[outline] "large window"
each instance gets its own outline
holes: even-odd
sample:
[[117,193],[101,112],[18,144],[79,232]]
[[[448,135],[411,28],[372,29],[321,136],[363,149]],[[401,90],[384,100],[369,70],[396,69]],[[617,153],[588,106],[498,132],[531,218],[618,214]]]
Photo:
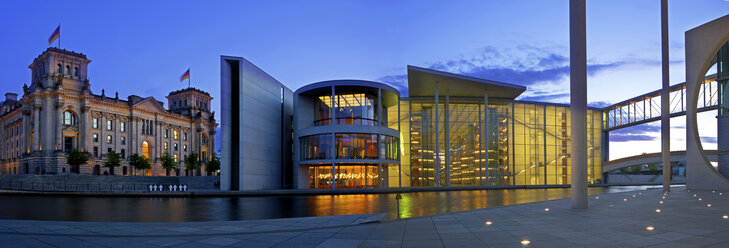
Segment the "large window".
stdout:
[[150,158],[150,147],[148,142],[147,141],[143,141],[142,146],[142,156],[146,158]]
[[399,144],[399,139],[395,137],[383,135],[381,135],[380,138],[382,144],[381,148],[382,150],[381,154],[383,155],[384,159],[391,160],[397,160],[398,158]]
[[364,134],[344,133],[340,133],[336,135],[336,154],[338,159],[378,159],[377,140],[377,134]]
[[[377,188],[379,184],[380,173],[378,173],[378,166],[375,164],[337,164],[335,167],[334,181],[336,189],[370,188]],[[309,187],[312,189],[331,189],[331,184],[332,173],[331,165],[317,165],[309,167]]]
[[106,129],[109,130],[113,130],[113,120],[107,120],[107,124]]
[[126,122],[120,122],[120,131],[122,132],[126,132]]
[[74,125],[76,124],[76,120],[75,116],[72,112],[68,111],[66,111],[64,112],[63,123],[65,125]]
[[376,107],[377,109],[376,100],[376,96],[373,95],[360,93],[361,94],[339,94],[335,96],[335,123],[341,125],[376,125]]
[[301,137],[300,141],[301,153],[301,160],[309,160],[328,159],[332,159],[331,152],[332,142],[332,138],[331,134],[324,134],[322,135],[316,135]]
[[315,111],[315,122],[314,124],[318,126],[323,125],[330,125],[331,119],[331,95],[324,95],[326,96],[321,96],[315,99],[314,105]]
[[99,128],[99,118],[93,118],[92,121],[92,128]]

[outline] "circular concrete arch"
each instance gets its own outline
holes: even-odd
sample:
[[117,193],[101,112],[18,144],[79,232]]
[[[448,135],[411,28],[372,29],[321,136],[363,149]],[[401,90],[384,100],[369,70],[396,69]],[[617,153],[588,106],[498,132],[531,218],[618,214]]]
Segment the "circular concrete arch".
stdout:
[[729,14],[687,31],[685,35],[686,81],[686,95],[687,99],[686,114],[686,155],[687,177],[686,188],[691,189],[729,189],[729,180],[720,174],[711,165],[701,144],[697,122],[697,110],[699,91],[705,75],[720,47],[729,40],[729,20]]

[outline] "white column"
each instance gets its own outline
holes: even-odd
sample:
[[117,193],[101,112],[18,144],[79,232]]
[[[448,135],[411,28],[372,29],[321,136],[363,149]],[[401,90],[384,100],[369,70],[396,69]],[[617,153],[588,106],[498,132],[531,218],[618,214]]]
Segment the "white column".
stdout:
[[662,79],[661,102],[661,134],[662,152],[663,174],[663,191],[666,192],[670,191],[671,168],[670,153],[670,136],[669,89],[669,67],[668,34],[667,11],[667,0],[661,0],[661,30],[662,52]]
[[434,126],[435,138],[435,146],[433,150],[433,153],[435,157],[434,167],[435,173],[434,182],[435,180],[435,186],[438,187],[440,186],[440,182],[439,178],[440,174],[439,168],[440,169],[439,145],[439,117],[438,119],[439,114],[438,110],[439,100],[438,86],[438,82],[435,82],[434,106],[435,110]]
[[446,186],[450,186],[450,166],[451,162],[450,151],[450,134],[449,136],[450,130],[449,119],[450,115],[449,110],[449,89],[446,89],[445,101],[444,112],[444,124],[445,146],[444,150],[445,154]]
[[484,143],[483,142],[482,148],[484,152],[482,155],[484,160],[484,168],[485,182],[487,186],[489,185],[488,156],[488,137],[489,137],[487,129],[488,127],[488,93],[487,89],[484,93],[484,100],[483,123],[483,129],[482,134],[484,135],[482,139]]
[[397,157],[398,159],[398,187],[401,188],[402,186],[402,173],[401,162],[402,164],[401,158],[402,160],[401,154],[405,151],[401,151],[400,148],[405,147],[400,145],[403,140],[400,140],[402,136],[401,133],[401,129],[400,104],[401,102],[399,96],[397,99],[398,110],[397,108],[398,128],[398,145],[397,143],[398,151]]
[[[331,117],[330,125],[334,125],[334,123],[336,120],[335,115],[334,117],[335,111],[335,104],[334,106],[335,101],[334,98],[336,93],[335,92],[335,87],[331,85],[331,100],[330,98],[331,103],[330,107],[331,111],[330,113]],[[337,158],[336,151],[336,137],[335,133],[331,133],[332,137],[331,138],[331,157],[332,161],[333,161]],[[336,162],[332,162],[331,169],[331,174],[330,183],[331,189],[335,189],[335,163]]]
[[586,69],[586,21],[585,0],[570,0],[570,85],[571,137],[571,204],[572,208],[579,209],[587,208],[587,158],[586,154],[587,144],[587,137],[586,118],[587,114]]

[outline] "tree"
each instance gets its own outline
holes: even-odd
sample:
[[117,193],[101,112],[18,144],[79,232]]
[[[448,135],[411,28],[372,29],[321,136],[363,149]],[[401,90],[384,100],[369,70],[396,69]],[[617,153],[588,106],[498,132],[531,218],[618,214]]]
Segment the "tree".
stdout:
[[112,150],[106,154],[106,159],[103,163],[104,168],[105,167],[109,167],[110,175],[114,175],[114,168],[117,167],[121,166],[121,158],[120,154]]
[[199,160],[198,158],[198,154],[194,153],[192,153],[186,157],[184,162],[186,171],[193,173],[194,173],[194,171],[200,168]]
[[211,159],[207,164],[206,167],[206,171],[208,175],[210,175],[215,172],[215,171],[220,170],[220,160],[217,153],[213,153]]
[[70,167],[71,172],[76,173],[80,173],[80,165],[84,164],[88,161],[88,157],[85,153],[80,151],[80,150],[74,148],[68,153],[67,158],[67,164],[69,164],[71,168]]
[[170,170],[175,169],[177,166],[174,161],[174,160],[170,155],[169,153],[165,152],[160,158],[162,165],[161,163],[162,168],[166,170],[166,175],[169,176],[170,172]]
[[130,166],[136,170],[148,170],[152,168],[151,164],[149,160],[143,156],[139,156],[139,155],[135,153],[130,156],[129,162]]

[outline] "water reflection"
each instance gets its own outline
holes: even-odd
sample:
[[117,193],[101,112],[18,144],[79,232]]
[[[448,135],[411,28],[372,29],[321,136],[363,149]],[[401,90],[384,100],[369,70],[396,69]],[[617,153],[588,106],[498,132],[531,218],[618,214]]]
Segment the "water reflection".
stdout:
[[[138,222],[176,222],[199,221],[217,221],[280,218],[353,214],[386,212],[389,218],[398,218],[396,194],[363,194],[357,195],[282,196],[262,197],[211,197],[177,198],[131,197],[79,197],[57,196],[0,196],[0,219],[11,219],[71,221]],[[448,212],[566,198],[569,197],[569,189],[519,189],[517,190],[490,190],[423,192],[403,193],[400,202],[400,217],[404,218]],[[589,194],[637,190],[645,187],[612,187],[610,188],[589,188]]]

